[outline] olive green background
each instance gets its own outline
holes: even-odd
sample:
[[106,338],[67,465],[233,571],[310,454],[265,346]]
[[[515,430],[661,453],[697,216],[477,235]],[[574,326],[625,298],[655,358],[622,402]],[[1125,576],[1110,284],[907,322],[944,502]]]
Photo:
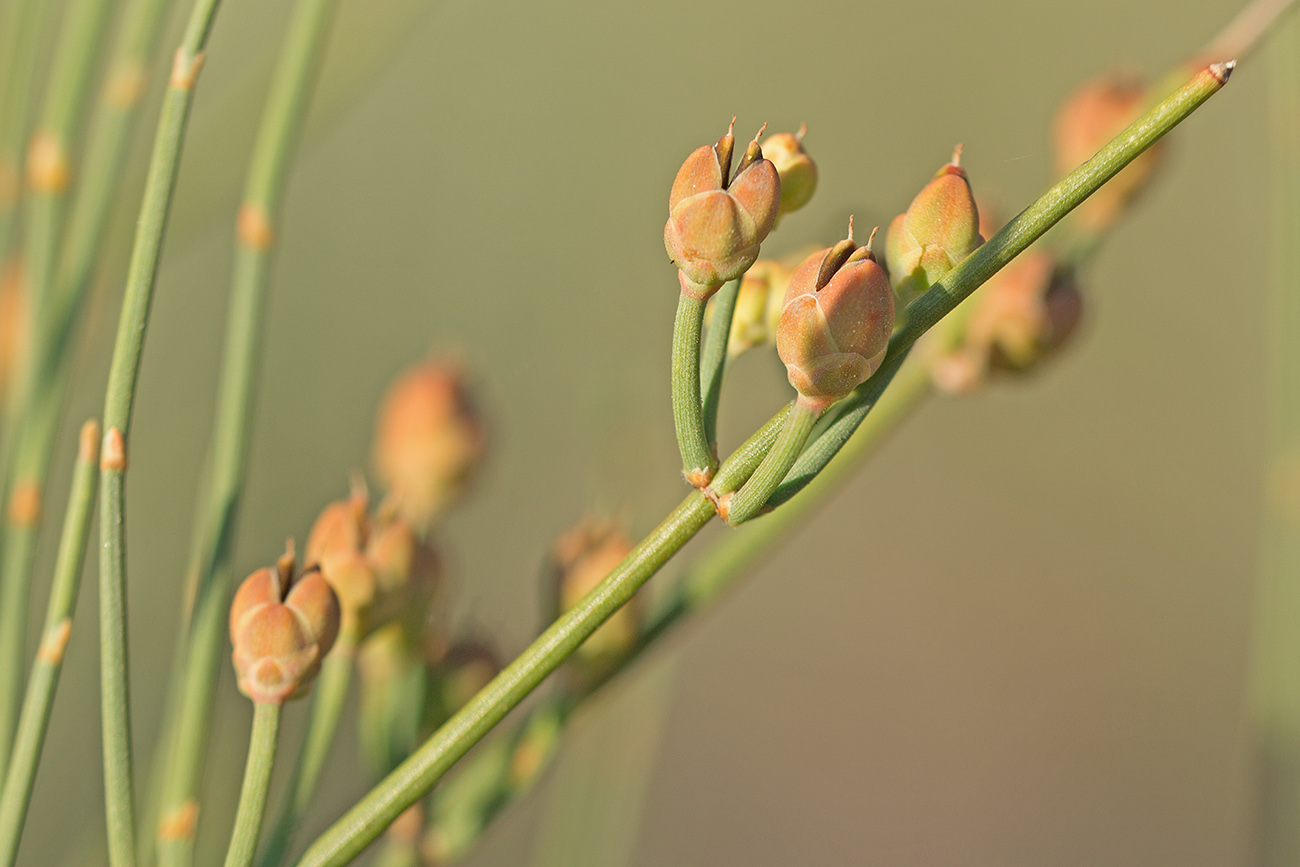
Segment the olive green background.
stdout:
[[[1245,711],[1251,596],[1262,495],[1267,78],[1257,57],[1179,131],[1158,184],[1086,273],[1087,323],[1075,348],[1039,375],[975,398],[932,402],[808,525],[716,611],[669,642],[679,662],[632,864],[1241,865],[1248,851],[1252,789]],[[241,572],[269,562],[367,462],[372,416],[386,381],[428,352],[459,351],[472,371],[491,430],[491,458],[474,495],[439,534],[453,574],[459,622],[514,655],[537,627],[537,562],[553,537],[589,509],[624,515],[635,533],[646,531],[683,495],[669,409],[669,345],[677,282],[660,242],[668,189],[680,160],[738,116],[738,135],[810,125],[806,144],[822,170],[818,195],[763,245],[769,256],[837,238],[850,213],[861,227],[887,223],[961,141],[975,192],[1010,216],[1049,183],[1048,125],[1057,101],[1087,77],[1118,65],[1157,75],[1204,43],[1238,10],[1237,2],[739,2],[626,4],[345,0],[319,98],[288,194],[237,562]],[[208,50],[159,280],[134,427],[128,510],[133,701],[141,781],[153,744],[180,597],[197,476],[206,446],[230,262],[232,221],[267,72],[288,11],[287,0],[225,0]],[[94,583],[87,580],[20,863],[82,863],[101,819]],[[150,109],[64,437],[70,457],[75,422],[97,413],[154,107]],[[224,849],[251,714],[225,670],[201,834],[209,863]],[[788,398],[776,359],[755,353],[738,364],[724,397],[722,439],[733,446]],[[504,815],[472,864],[527,863],[538,815],[536,798]],[[366,789],[346,732],[311,823],[318,830]],[[306,705],[288,709],[285,745],[300,729]]]

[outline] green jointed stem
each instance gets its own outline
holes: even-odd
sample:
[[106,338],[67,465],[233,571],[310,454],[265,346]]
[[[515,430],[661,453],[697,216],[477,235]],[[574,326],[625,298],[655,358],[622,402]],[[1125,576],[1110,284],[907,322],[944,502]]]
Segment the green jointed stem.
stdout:
[[[12,440],[0,449],[10,490],[22,483],[39,499],[44,487],[69,375],[71,350],[77,322],[119,178],[143,80],[144,63],[151,57],[168,0],[129,0],[124,10],[106,86],[95,114],[80,171],[57,277],[50,297],[43,302],[41,320],[33,323],[32,356],[28,364],[28,385],[15,393],[29,396],[13,421]],[[23,625],[38,523],[5,520],[0,548],[4,558],[0,565],[0,743],[9,743],[18,695],[24,633]],[[8,753],[0,748],[0,769]]]
[[[237,226],[237,242],[211,448],[211,459],[197,526],[198,571],[191,632],[180,637],[178,653],[184,656],[183,683],[168,696],[169,708],[165,718],[176,724],[159,742],[165,751],[161,808],[164,827],[179,827],[166,819],[197,804],[218,671],[223,654],[224,627],[234,580],[231,561],[235,524],[244,487],[262,335],[264,299],[272,258],[274,231],[289,175],[288,167],[298,140],[337,4],[335,0],[298,0],[288,27],[255,142]],[[188,835],[167,834],[159,843],[160,862],[167,867],[191,863],[194,824],[190,822]]]
[[[297,867],[343,867],[404,810],[431,788],[445,772],[574,651],[712,517],[712,507],[700,493],[693,493],[579,604],[556,620],[529,648],[462,708],[409,758],[316,840],[300,860]],[[907,325],[891,341],[884,365],[859,391],[879,381],[880,387],[897,372],[913,341],[1092,192],[1223,86],[1232,67],[1218,64],[1199,72],[1184,88],[1130,126],[1099,153],[1039,199],[911,306]],[[721,466],[711,486],[719,493],[732,492],[752,474],[774,441],[788,410],[782,409]]]
[[269,834],[257,862],[260,867],[278,867],[284,862],[292,842],[293,834],[310,803],[334,739],[350,687],[355,660],[355,641],[342,636],[323,662],[313,690],[312,705],[306,731],[285,796],[285,800],[275,824]]
[[777,490],[773,503],[787,499],[824,468],[865,417],[899,368],[914,342],[992,276],[1141,153],[1182,121],[1225,84],[1235,64],[1215,63],[1198,72],[1189,82],[1134,122],[1085,163],[1075,169],[968,256],[907,308],[906,323],[893,335],[884,361],[878,371],[839,405],[837,419],[818,436],[792,468],[789,481]]
[[734,526],[744,523],[757,515],[802,452],[810,434],[822,411],[809,406],[801,398],[793,403],[779,437],[760,465],[740,489],[734,493],[729,502],[726,515],[728,522]]
[[251,867],[265,811],[271,776],[276,754],[281,707],[279,703],[255,702],[252,728],[245,772],[234,825],[224,867]]
[[10,0],[0,25],[0,92],[0,262],[7,257],[22,187],[24,156],[27,140],[29,116],[39,52],[50,13],[59,5],[49,0]]
[[742,280],[738,278],[725,284],[713,297],[710,324],[704,340],[701,363],[701,380],[703,427],[711,454],[716,453],[718,415],[723,381],[728,360],[728,346],[731,327]]
[[673,414],[677,439],[683,464],[683,474],[696,486],[707,483],[716,464],[704,426],[700,390],[700,339],[706,302],[683,293],[679,297],[672,342],[672,366],[671,385]]
[[31,669],[11,757],[0,794],[0,867],[12,867],[16,857],[61,669],[64,651],[70,635],[95,497],[100,426],[92,421],[83,426],[66,515],[54,570],[54,577],[39,651]]
[[130,727],[126,611],[126,571],[124,537],[124,493],[130,426],[141,357],[166,224],[174,191],[184,136],[202,56],[219,0],[197,0],[175,58],[159,121],[141,205],[106,392],[103,422],[105,431],[101,460],[100,520],[101,529],[100,568],[101,693],[108,849],[112,867],[136,864],[134,791]]

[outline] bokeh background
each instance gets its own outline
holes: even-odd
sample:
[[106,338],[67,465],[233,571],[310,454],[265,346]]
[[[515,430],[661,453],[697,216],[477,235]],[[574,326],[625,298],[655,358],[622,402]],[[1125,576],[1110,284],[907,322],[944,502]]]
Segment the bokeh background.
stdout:
[[[641,806],[612,864],[1241,865],[1250,844],[1252,789],[1246,709],[1251,604],[1263,493],[1267,74],[1258,56],[1179,131],[1159,183],[1086,272],[1087,326],[1075,348],[1039,375],[971,399],[932,401],[823,511],[710,616],[690,624],[579,719],[550,782],[500,820],[470,864],[532,863],[547,846],[536,841],[579,769],[604,750],[613,788],[604,800]],[[860,226],[888,223],[960,141],[975,191],[1010,216],[1049,183],[1048,125],[1057,102],[1086,78],[1119,66],[1156,76],[1201,46],[1239,9],[1236,2],[777,2],[650,3],[345,0],[289,196],[275,272],[254,449],[236,559],[243,571],[269,562],[368,461],[372,417],[386,381],[428,353],[456,350],[468,361],[491,427],[491,462],[473,496],[440,534],[455,579],[457,618],[513,656],[538,627],[537,563],[555,536],[590,509],[625,516],[635,534],[649,529],[683,495],[669,409],[669,344],[677,283],[660,241],[669,184],[681,159],[739,115],[737,135],[809,125],[807,145],[822,170],[818,195],[764,244],[768,255],[835,240],[850,213]],[[206,447],[239,190],[267,76],[288,12],[287,0],[225,0],[211,40],[180,179],[144,361],[129,484],[131,652],[138,757],[151,755],[179,606],[196,483]],[[94,582],[88,577],[20,863],[85,863],[101,820]],[[70,458],[76,422],[97,412],[152,122],[148,120],[123,202],[62,450]],[[201,839],[208,861],[224,850],[251,712],[225,671]],[[736,367],[723,401],[723,445],[737,443],[788,398],[775,357],[751,353]],[[366,789],[347,727],[309,825],[318,831]],[[289,710],[284,744],[302,728],[304,704]]]

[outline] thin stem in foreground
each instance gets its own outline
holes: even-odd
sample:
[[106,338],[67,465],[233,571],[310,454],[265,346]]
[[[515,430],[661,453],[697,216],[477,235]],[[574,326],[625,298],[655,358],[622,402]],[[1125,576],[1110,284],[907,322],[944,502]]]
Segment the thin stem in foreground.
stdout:
[[254,704],[254,713],[245,773],[230,842],[224,867],[249,867],[252,862],[264,815],[277,746],[281,704],[272,702],[259,702]]
[[64,651],[70,636],[95,498],[100,430],[97,422],[89,421],[82,428],[68,506],[54,570],[54,577],[40,646],[29,677],[11,757],[0,794],[0,867],[12,867],[16,857],[62,665]]
[[[607,619],[713,516],[709,500],[693,492],[588,595],[553,623],[543,634],[406,760],[313,843],[299,863],[299,867],[344,867],[405,809],[427,792],[456,762]],[[876,385],[869,404],[874,404],[918,337],[1113,175],[1222,87],[1232,65],[1215,64],[1200,72],[1186,86],[1144,116],[1009,223],[909,308],[908,323],[892,339],[883,365],[864,386]],[[746,481],[771,446],[787,411],[782,409],[721,466],[712,485],[718,493],[731,492]]]
[[678,444],[683,464],[683,474],[690,483],[698,488],[708,484],[717,465],[705,430],[700,393],[700,340],[706,300],[692,296],[683,291],[679,298],[673,333],[671,386],[673,414]]
[[191,863],[195,822],[176,820],[195,814],[211,718],[211,707],[224,645],[225,621],[232,591],[235,526],[244,488],[263,329],[265,298],[273,256],[276,227],[288,178],[290,160],[296,147],[337,5],[336,0],[298,0],[286,33],[252,155],[241,208],[236,221],[236,247],[207,480],[202,484],[194,546],[198,553],[193,615],[178,636],[179,679],[171,684],[165,718],[169,723],[156,754],[163,763],[158,840],[160,863],[169,867]]
[[162,108],[139,215],[106,392],[103,420],[105,431],[101,459],[100,525],[100,572],[101,690],[106,812],[111,867],[128,867],[136,862],[134,792],[128,680],[124,506],[129,434],[139,369],[160,256],[196,80],[203,61],[203,50],[220,0],[196,0],[176,58]]
[[700,368],[703,425],[705,437],[710,449],[710,454],[716,453],[717,437],[717,427],[722,387],[728,360],[728,348],[730,333],[742,280],[738,278],[727,283],[713,295],[710,323],[704,340]]

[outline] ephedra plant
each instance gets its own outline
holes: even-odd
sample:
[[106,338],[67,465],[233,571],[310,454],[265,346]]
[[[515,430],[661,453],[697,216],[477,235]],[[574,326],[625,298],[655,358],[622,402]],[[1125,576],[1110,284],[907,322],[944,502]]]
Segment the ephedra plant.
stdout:
[[[234,560],[235,529],[244,489],[268,284],[289,167],[336,10],[334,0],[296,0],[265,104],[236,222],[236,246],[209,458],[199,490],[189,581],[151,773],[133,753],[127,634],[127,484],[140,367],[169,214],[218,0],[194,2],[169,70],[139,210],[101,417],[83,427],[44,626],[26,624],[41,512],[92,274],[105,255],[105,228],[166,5],[162,0],[70,0],[47,70],[33,50],[49,7],[43,0],[8,0],[4,7],[0,124],[13,188],[0,206],[0,251],[10,254],[8,285],[24,313],[0,449],[9,507],[0,545],[0,867],[16,862],[73,613],[92,516],[98,516],[102,747],[108,864],[193,865],[215,703],[236,700],[218,689],[220,668],[231,661],[240,691],[255,705],[245,771],[225,864],[340,867],[381,838],[383,864],[444,864],[465,855],[495,815],[532,786],[553,756],[573,712],[683,620],[710,606],[928,395],[978,392],[999,377],[1032,372],[1071,341],[1083,308],[1081,269],[1151,178],[1163,137],[1213,95],[1288,4],[1256,3],[1212,47],[1153,86],[1106,77],[1078,91],[1062,110],[1056,132],[1058,181],[1002,226],[993,221],[957,148],[885,227],[864,227],[845,213],[843,234],[789,261],[762,258],[764,243],[824,185],[848,181],[820,175],[803,130],[737,137],[733,128],[693,150],[670,179],[664,244],[678,275],[679,304],[672,334],[672,408],[685,486],[681,503],[638,543],[614,520],[588,517],[557,540],[544,569],[547,626],[512,662],[480,634],[454,627],[447,613],[450,590],[434,533],[473,485],[491,440],[463,362],[446,355],[416,364],[391,386],[376,424],[372,476],[351,479],[347,496],[323,507],[309,535],[243,578]],[[743,353],[774,348],[792,386],[791,400],[730,453],[719,449],[719,410],[729,365]],[[296,838],[327,763],[355,679],[363,762],[375,780],[371,790],[314,841]],[[697,556],[653,605],[637,592],[715,516],[734,528]],[[280,744],[282,706],[309,704],[301,742]],[[102,71],[96,62],[109,14],[117,19]],[[506,717],[554,673],[554,682],[516,719]],[[275,767],[286,780],[280,803],[267,803]],[[1031,246],[1060,223],[1049,245]]]

